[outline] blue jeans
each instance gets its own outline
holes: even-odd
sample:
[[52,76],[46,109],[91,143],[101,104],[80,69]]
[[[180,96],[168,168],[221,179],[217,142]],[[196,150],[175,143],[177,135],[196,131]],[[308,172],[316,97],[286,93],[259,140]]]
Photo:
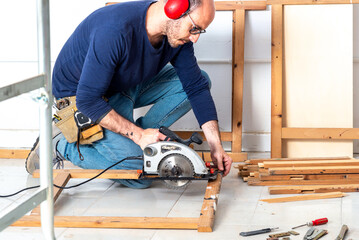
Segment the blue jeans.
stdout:
[[[175,70],[172,66],[168,65],[160,71],[160,73],[151,80],[140,84],[124,92],[119,93],[113,96],[109,99],[109,103],[114,110],[122,116],[142,128],[158,128],[162,126],[168,127],[188,112],[191,108],[189,101]],[[76,143],[68,143],[65,138],[62,138],[57,145],[57,150],[67,159],[75,165],[85,169],[104,169],[125,158],[131,156],[139,156],[143,155],[143,151],[138,145],[128,138],[104,128],[104,138],[89,145],[80,145],[80,150],[85,160],[80,160],[76,145]],[[143,169],[143,160],[134,160],[131,159],[123,161],[111,169]],[[150,186],[152,182],[151,180],[131,180],[119,179],[115,181],[132,188],[146,188]],[[133,116],[134,109],[149,105],[154,104],[144,116],[134,121]],[[202,70],[202,74],[209,80],[208,75]]]

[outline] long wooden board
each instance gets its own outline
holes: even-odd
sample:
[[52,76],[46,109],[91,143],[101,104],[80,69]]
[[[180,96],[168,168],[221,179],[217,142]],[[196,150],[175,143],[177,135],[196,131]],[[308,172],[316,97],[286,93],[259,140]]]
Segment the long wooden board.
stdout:
[[248,179],[248,185],[253,186],[271,186],[290,185],[334,185],[353,184],[359,184],[359,179],[341,179],[339,180],[303,180],[277,181],[249,181]]
[[306,157],[298,158],[279,158],[261,159],[250,159],[245,161],[246,164],[254,164],[263,163],[269,161],[317,161],[336,160],[344,160],[353,159],[347,156],[341,156],[339,157],[316,157],[310,158]]
[[261,167],[267,168],[286,167],[304,167],[325,166],[358,166],[359,164],[359,160],[351,159],[353,160],[337,160],[317,161],[280,161],[282,162],[274,161],[268,161],[263,163],[259,163],[258,166]]
[[270,194],[302,194],[315,193],[336,192],[359,192],[359,184],[349,184],[347,185],[324,185],[318,186],[314,185],[304,186],[295,186],[275,187],[269,187],[268,190]]
[[320,199],[335,198],[343,197],[347,194],[345,194],[341,192],[329,192],[331,193],[312,194],[304,195],[300,196],[282,197],[280,198],[264,199],[259,200],[270,203],[275,203],[288,202],[295,201],[314,200]]
[[270,175],[285,174],[316,174],[337,173],[359,173],[359,166],[323,166],[321,167],[296,167],[290,168],[292,167],[274,168],[269,168],[268,171]]

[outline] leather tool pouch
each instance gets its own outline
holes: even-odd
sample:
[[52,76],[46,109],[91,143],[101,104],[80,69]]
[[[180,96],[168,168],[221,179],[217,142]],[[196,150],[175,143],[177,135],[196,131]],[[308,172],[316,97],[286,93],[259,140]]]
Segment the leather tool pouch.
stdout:
[[59,99],[56,103],[58,109],[57,114],[60,119],[55,125],[59,128],[68,142],[71,143],[78,141],[79,138],[79,144],[90,144],[94,142],[103,138],[103,131],[102,127],[98,124],[94,124],[90,119],[77,110],[76,103],[76,96]]

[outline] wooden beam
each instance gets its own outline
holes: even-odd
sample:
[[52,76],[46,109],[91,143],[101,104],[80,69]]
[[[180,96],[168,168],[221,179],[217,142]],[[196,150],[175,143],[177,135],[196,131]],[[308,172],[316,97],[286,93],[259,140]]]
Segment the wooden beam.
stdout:
[[242,10],[265,10],[267,6],[266,1],[216,1],[215,4],[216,11],[223,11]]
[[[117,217],[95,216],[54,216],[54,227],[73,228],[122,228],[157,229],[197,229],[198,223],[198,218],[186,218],[148,217]],[[40,216],[29,215],[22,217],[19,221],[15,222],[12,226],[34,227],[40,227],[41,225]]]
[[271,60],[271,102],[271,158],[276,157],[277,158],[282,156],[282,138],[281,134],[282,124],[282,88],[283,80],[282,82],[283,68],[283,5],[279,4],[273,4],[272,7],[272,18],[271,22],[272,30],[271,29],[272,34],[271,51],[272,49]]
[[359,164],[359,160],[352,159],[354,160],[337,160],[317,161],[271,161],[267,161],[263,163],[259,163],[258,166],[261,167],[267,168],[288,167],[304,167],[325,166],[358,166]]
[[310,180],[346,180],[353,179],[351,180],[357,179],[355,180],[359,182],[359,174],[315,174],[295,175],[269,175],[259,174],[258,179],[262,181],[289,181]]
[[313,194],[298,196],[285,197],[268,199],[263,199],[259,200],[262,201],[270,203],[274,203],[287,202],[295,201],[312,200],[322,199],[333,198],[337,198],[346,196],[346,194],[341,192],[331,192],[329,193]]
[[[63,187],[67,184],[71,177],[70,173],[61,173],[57,174],[53,181],[53,184]],[[53,188],[54,202],[56,202],[63,189],[59,188],[54,186]],[[31,211],[31,215],[39,215],[40,213],[40,205],[39,205]]]
[[271,186],[290,185],[333,185],[352,184],[359,184],[359,179],[348,179],[328,180],[302,180],[294,181],[296,180],[284,181],[249,181],[249,178],[248,181],[248,185],[253,186]]
[[357,0],[267,0],[267,5],[279,4],[288,5],[311,5],[330,4],[346,4],[359,3],[359,1]]
[[[95,176],[104,170],[88,169],[55,169],[57,170],[53,170],[53,174],[55,178],[58,174],[66,174],[66,173],[71,175],[71,178],[91,178]],[[110,170],[112,169],[108,170],[100,176],[97,178],[112,179],[138,179],[141,173],[136,170]],[[35,170],[33,174],[34,179],[35,178],[39,178],[40,174],[39,170]]]
[[[227,152],[228,155],[232,158],[233,162],[243,162],[248,159],[248,155],[247,153],[239,152]],[[212,161],[210,156],[210,152],[207,152],[197,151],[197,153],[201,158],[202,156],[202,152],[204,156],[204,160],[207,162],[211,162]]]
[[0,149],[0,159],[26,159],[31,150],[28,149]]
[[359,166],[323,166],[319,167],[295,167],[291,168],[291,167],[276,168],[272,168],[268,169],[268,171],[270,175],[286,174],[316,174],[337,173],[359,173]]
[[311,158],[307,157],[299,158],[279,158],[261,159],[250,159],[245,161],[246,164],[254,164],[263,163],[269,161],[308,161],[318,161],[337,160],[346,160],[353,159],[347,156],[341,156],[339,157],[315,157]]
[[268,190],[270,194],[304,194],[315,193],[336,192],[359,192],[359,184],[349,184],[347,185],[324,185],[318,186],[314,185],[304,186],[295,186],[275,187],[269,187]]
[[211,180],[208,182],[201,211],[198,224],[198,232],[212,232],[213,230],[214,221],[217,204],[220,190],[222,181],[222,175],[218,174],[216,180]]
[[232,152],[242,152],[242,122],[243,100],[243,93],[244,71],[244,46],[245,24],[245,9],[235,10],[233,14],[233,27],[232,54],[233,58],[232,67],[232,107]]
[[324,139],[333,140],[335,139],[344,140],[359,139],[359,128],[282,128],[282,138],[285,139]]

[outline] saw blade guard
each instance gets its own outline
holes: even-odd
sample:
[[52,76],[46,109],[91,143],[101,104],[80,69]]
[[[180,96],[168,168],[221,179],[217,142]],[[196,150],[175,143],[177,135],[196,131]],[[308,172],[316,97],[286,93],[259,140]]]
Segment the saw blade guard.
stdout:
[[195,174],[200,175],[208,174],[208,170],[204,162],[195,151],[191,148],[183,144],[175,142],[163,141],[148,145],[144,150],[144,171],[148,174],[159,174],[158,169],[160,162],[170,154],[179,154],[184,156],[189,159],[192,165],[193,165],[193,169]]

